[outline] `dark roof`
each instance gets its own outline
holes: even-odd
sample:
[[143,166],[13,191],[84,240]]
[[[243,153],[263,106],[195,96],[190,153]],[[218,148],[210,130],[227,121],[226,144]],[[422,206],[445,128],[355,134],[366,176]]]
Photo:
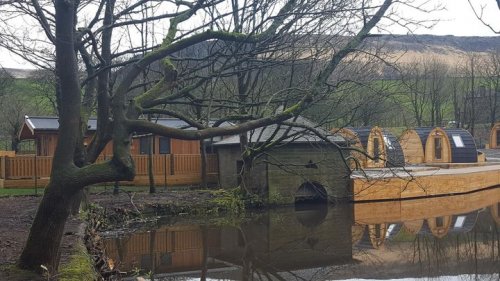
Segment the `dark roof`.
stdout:
[[404,153],[400,144],[398,140],[392,133],[385,129],[381,132],[383,132],[384,142],[386,150],[387,158],[386,166],[389,167],[401,167],[405,166]]
[[[473,137],[467,130],[461,129],[444,129],[444,130],[448,136],[450,142],[451,150],[451,163],[473,163],[477,162],[477,148]],[[457,142],[461,141],[458,139],[462,139],[463,147],[457,147]],[[455,142],[454,137],[458,138]]]
[[476,223],[478,216],[478,210],[469,213],[453,215],[452,224],[451,223],[452,228],[452,232],[467,232],[471,231],[474,227]]
[[[25,116],[25,123],[29,126],[31,131],[35,131],[39,130],[44,131],[57,131],[59,127],[58,117],[36,116]],[[179,119],[175,118],[160,118],[154,119],[151,122],[159,124],[165,126],[173,128],[192,128],[185,122]],[[95,131],[97,126],[97,121],[95,117],[91,117],[88,121],[88,131]]]
[[[270,139],[275,140],[279,139],[284,136],[288,137],[283,140],[287,142],[298,143],[325,142],[324,140],[309,130],[299,127],[291,127],[287,125],[282,125],[274,124],[247,132],[249,142],[256,143],[267,141]],[[306,118],[300,116],[295,119],[293,118],[286,121],[306,125],[314,128],[329,139],[330,141],[338,143],[344,143],[345,139],[338,134],[334,135],[327,131],[321,128]],[[240,143],[240,139],[238,135],[235,135],[227,138],[214,144],[215,146],[230,145],[235,145]]]
[[434,129],[431,127],[419,127],[414,129],[417,134],[420,138],[422,145],[425,151],[426,142],[429,135],[429,133]]
[[348,129],[354,132],[358,137],[363,147],[366,149],[370,133],[372,128],[370,127],[360,127],[356,128],[350,127],[345,128]]

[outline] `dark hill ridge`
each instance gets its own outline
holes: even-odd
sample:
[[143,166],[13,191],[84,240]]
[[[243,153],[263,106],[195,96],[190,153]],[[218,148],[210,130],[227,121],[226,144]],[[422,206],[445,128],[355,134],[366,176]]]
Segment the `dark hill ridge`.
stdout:
[[448,35],[447,36],[427,35],[374,35],[369,38],[367,42],[373,44],[382,44],[388,51],[402,51],[406,50],[413,51],[422,51],[429,48],[434,49],[453,49],[464,52],[485,52],[500,49],[500,36],[482,37],[477,36],[471,37],[464,37]]
[[[482,37],[478,36],[470,37],[465,37],[449,35],[445,36],[431,35],[392,35],[382,34],[380,35],[372,35],[367,39],[366,44],[369,48],[376,47],[381,47],[385,53],[403,56],[402,61],[410,61],[416,56],[422,55],[429,56],[435,55],[451,64],[467,53],[484,53],[500,49],[500,36]],[[15,78],[30,78],[36,71],[32,69],[5,68],[6,71]],[[200,48],[204,51],[204,44],[212,44],[208,42],[205,42],[187,49],[183,51],[182,56],[195,57],[200,55]],[[308,39],[303,38],[300,40],[306,40],[307,44],[314,44],[313,42],[323,44],[327,41],[332,42],[327,36],[320,35],[319,37],[313,36]],[[346,37],[332,41],[345,42]]]

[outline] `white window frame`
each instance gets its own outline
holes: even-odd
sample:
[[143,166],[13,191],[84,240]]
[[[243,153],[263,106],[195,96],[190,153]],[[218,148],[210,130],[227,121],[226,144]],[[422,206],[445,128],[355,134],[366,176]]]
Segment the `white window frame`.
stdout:
[[464,143],[461,136],[456,134],[453,134],[452,137],[453,140],[455,145],[457,148],[461,148],[465,147]]

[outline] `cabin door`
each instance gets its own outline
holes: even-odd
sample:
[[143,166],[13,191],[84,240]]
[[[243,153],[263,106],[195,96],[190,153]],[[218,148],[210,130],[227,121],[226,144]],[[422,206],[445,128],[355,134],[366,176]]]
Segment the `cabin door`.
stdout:
[[379,138],[373,138],[373,151],[374,161],[375,163],[379,163],[380,152],[379,145]]
[[496,132],[496,147],[500,147],[500,129],[497,129]]
[[442,154],[443,149],[442,144],[443,144],[442,139],[441,137],[438,137],[434,138],[434,160],[442,160]]

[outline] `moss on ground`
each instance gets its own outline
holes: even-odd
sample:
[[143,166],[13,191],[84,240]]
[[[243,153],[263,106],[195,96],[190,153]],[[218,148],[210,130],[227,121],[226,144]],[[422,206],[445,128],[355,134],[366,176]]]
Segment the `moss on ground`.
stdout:
[[90,281],[97,280],[98,275],[94,268],[94,265],[92,260],[83,244],[82,245],[80,241],[74,252],[71,256],[69,262],[61,265],[58,276],[58,280],[63,281]]
[[12,264],[4,264],[0,265],[0,279],[3,280],[21,281],[27,280],[25,281],[31,280],[29,281],[38,280],[43,280],[45,279],[41,276],[31,271],[23,270]]

